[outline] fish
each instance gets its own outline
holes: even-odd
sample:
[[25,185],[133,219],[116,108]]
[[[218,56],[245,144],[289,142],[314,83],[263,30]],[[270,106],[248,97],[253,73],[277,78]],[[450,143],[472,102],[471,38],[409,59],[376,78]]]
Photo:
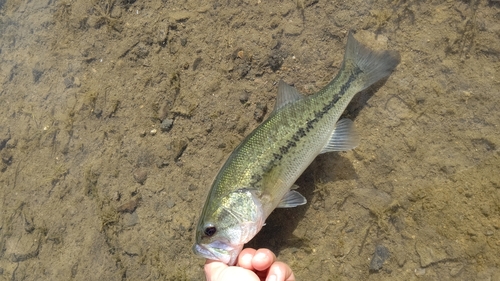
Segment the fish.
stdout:
[[337,76],[318,92],[309,96],[304,96],[293,87],[280,80],[275,106],[269,117],[255,129],[235,148],[217,174],[210,189],[195,230],[195,242],[192,249],[196,255],[230,265],[234,265],[244,245],[252,239],[263,227],[267,218],[275,208],[289,208],[307,204],[306,198],[299,193],[294,183],[315,158],[319,154],[330,152],[351,150],[358,145],[360,138],[352,120],[340,118],[345,109],[355,95],[380,80],[389,76],[401,61],[398,51],[374,51],[361,44],[354,38],[353,33],[349,32],[343,61]]

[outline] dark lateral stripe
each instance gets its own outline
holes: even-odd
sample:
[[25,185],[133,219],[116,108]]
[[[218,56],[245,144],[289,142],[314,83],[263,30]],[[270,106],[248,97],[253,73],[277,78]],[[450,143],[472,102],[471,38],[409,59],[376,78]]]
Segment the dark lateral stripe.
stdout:
[[357,78],[362,71],[358,68],[356,67],[349,77],[347,81],[342,85],[340,90],[338,94],[327,104],[325,105],[321,111],[315,113],[315,118],[312,119],[307,121],[306,130],[308,132],[314,128],[314,123],[317,123],[324,115],[328,113],[329,110],[333,108],[340,98],[344,97],[343,96],[347,91],[350,87],[352,82]]
[[306,136],[306,132],[308,132],[314,128],[314,124],[318,122],[323,116],[329,112],[329,110],[333,108],[338,101],[347,91],[350,87],[352,82],[357,78],[362,71],[358,68],[355,68],[353,72],[349,77],[347,81],[342,85],[338,94],[327,104],[323,107],[321,111],[315,113],[315,118],[311,119],[306,122],[306,128],[299,128],[296,133],[292,136],[292,140],[287,140],[287,145],[280,147],[280,151],[283,155],[280,155],[280,160],[285,153],[286,154],[291,147],[295,147],[297,142],[302,138]]
[[[346,82],[341,86],[338,94],[327,104],[323,107],[321,111],[315,113],[313,119],[308,119],[304,128],[302,127],[297,130],[290,140],[287,140],[287,144],[280,147],[278,152],[273,154],[273,158],[263,169],[264,172],[266,172],[276,165],[277,161],[281,160],[285,154],[287,154],[292,147],[296,147],[298,141],[307,135],[307,133],[313,129],[315,124],[316,123],[335,106],[339,99],[341,99],[350,87],[352,82],[357,79],[362,72],[357,66],[350,75]],[[258,177],[254,175],[252,178],[252,185],[259,181],[262,177]]]

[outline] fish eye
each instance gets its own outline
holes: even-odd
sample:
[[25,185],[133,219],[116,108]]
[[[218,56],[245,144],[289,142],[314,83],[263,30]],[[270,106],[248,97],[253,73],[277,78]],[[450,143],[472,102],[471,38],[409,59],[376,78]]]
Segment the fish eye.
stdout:
[[204,234],[210,237],[214,235],[215,234],[217,230],[215,226],[211,225],[207,225],[209,226],[206,226],[204,230]]

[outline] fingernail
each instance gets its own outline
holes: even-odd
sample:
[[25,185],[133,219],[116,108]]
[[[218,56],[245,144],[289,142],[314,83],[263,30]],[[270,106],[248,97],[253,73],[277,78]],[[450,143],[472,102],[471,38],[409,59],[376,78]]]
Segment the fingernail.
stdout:
[[269,275],[267,279],[265,280],[268,281],[277,281],[277,276],[273,274],[274,275]]
[[266,254],[262,253],[258,253],[254,258],[258,260],[263,260],[267,259],[267,258]]
[[252,255],[247,253],[247,254],[244,255],[240,258],[246,262],[251,262],[251,260],[253,257]]

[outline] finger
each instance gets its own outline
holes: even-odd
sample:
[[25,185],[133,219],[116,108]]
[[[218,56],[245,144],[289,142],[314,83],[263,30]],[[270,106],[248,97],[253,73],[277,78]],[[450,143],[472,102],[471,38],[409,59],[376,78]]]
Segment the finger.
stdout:
[[217,279],[213,279],[208,281],[232,281],[236,280],[241,281],[260,281],[261,279],[253,272],[240,267],[234,266],[229,266],[221,272],[219,276],[217,276]]
[[252,259],[252,266],[255,270],[260,271],[264,271],[268,269],[275,261],[276,257],[274,253],[268,249],[258,249]]
[[204,267],[206,279],[208,281],[234,281],[236,277],[238,281],[260,281],[261,279],[253,272],[240,267],[234,266],[229,266],[219,261],[211,260],[207,260]]
[[252,248],[246,248],[242,250],[238,257],[238,261],[237,265],[243,268],[250,270],[254,270],[253,266],[252,265],[252,259],[254,256],[256,252],[256,250]]
[[205,275],[207,279],[207,281],[212,281],[219,280],[219,277],[222,271],[228,267],[227,265],[219,261],[213,260],[209,260],[207,259],[204,267]]
[[266,280],[267,281],[295,281],[295,278],[293,273],[291,269],[287,264],[280,262],[275,262],[271,267],[269,270],[268,276]]

